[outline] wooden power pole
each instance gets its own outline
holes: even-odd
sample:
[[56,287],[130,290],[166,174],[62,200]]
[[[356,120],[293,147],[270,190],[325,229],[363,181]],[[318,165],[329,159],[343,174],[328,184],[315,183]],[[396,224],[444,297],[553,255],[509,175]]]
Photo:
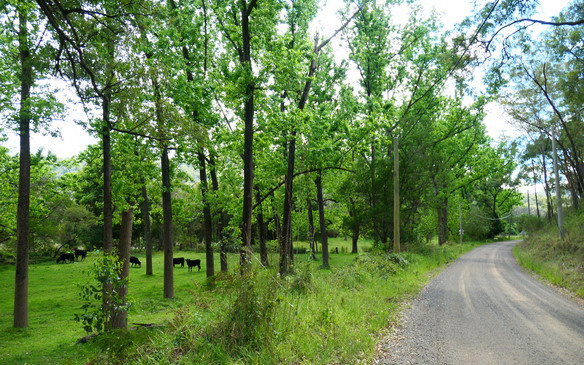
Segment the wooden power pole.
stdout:
[[399,161],[398,138],[394,136],[394,233],[393,252],[400,252],[400,208],[399,185]]

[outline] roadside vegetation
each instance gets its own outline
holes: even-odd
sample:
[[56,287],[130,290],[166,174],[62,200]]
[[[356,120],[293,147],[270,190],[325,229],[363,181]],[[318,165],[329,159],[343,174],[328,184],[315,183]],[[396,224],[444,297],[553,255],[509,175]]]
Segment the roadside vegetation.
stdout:
[[[191,272],[179,266],[175,268],[175,298],[169,301],[161,296],[163,253],[154,254],[154,276],[145,275],[145,268],[132,268],[130,274],[129,295],[134,303],[129,312],[129,331],[116,331],[89,338],[88,343],[76,343],[86,335],[80,323],[74,321],[74,314],[81,312],[80,286],[88,281],[88,272],[99,254],[90,253],[85,261],[71,264],[55,264],[52,260],[30,266],[30,327],[25,330],[11,328],[10,310],[13,304],[9,293],[13,288],[14,266],[0,265],[0,285],[6,289],[0,297],[0,363],[47,363],[74,364],[95,363],[246,363],[257,364],[300,363],[356,363],[360,360],[370,360],[382,331],[394,321],[402,303],[414,297],[438,269],[480,243],[439,245],[433,244],[412,248],[410,252],[397,255],[380,252],[353,254],[348,253],[330,254],[331,269],[321,269],[319,261],[312,261],[309,254],[296,255],[295,272],[284,280],[278,279],[276,268],[263,269],[258,266],[242,280],[238,272],[218,275],[212,282],[205,279],[205,270]],[[339,247],[340,253],[350,248],[351,240],[331,239],[331,247]],[[174,256],[200,258],[204,254],[181,251]],[[236,265],[238,254],[229,254],[230,264]],[[373,242],[363,239],[364,248]],[[142,258],[144,253],[136,252],[136,256]]]
[[531,216],[526,223],[531,229],[523,242],[514,248],[514,255],[521,266],[535,273],[552,284],[567,289],[580,298],[584,299],[584,211],[572,211],[567,217],[565,224],[565,239],[560,239],[557,224],[545,222]]

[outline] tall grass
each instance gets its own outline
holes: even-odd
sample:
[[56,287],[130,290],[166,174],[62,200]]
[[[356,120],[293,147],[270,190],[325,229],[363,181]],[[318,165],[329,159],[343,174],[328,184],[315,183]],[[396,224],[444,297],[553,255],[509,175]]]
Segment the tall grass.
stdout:
[[543,226],[539,229],[531,232],[527,238],[519,245],[514,248],[514,253],[520,265],[533,272],[555,285],[568,289],[580,298],[584,298],[584,211],[573,211],[567,217],[565,224],[565,238],[561,239],[556,225],[552,224]]

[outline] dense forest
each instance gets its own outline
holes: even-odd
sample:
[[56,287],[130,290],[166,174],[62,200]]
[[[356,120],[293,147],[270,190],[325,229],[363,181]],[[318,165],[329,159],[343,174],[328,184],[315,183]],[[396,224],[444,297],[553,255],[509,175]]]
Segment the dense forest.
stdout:
[[[45,0],[30,1],[2,0],[0,7],[0,141],[12,130],[21,138],[18,155],[0,146],[0,251],[15,258],[16,271],[14,327],[28,326],[27,285],[29,260],[83,249],[115,254],[122,262],[127,277],[130,252],[144,252],[146,274],[164,273],[164,298],[173,298],[173,251],[182,250],[205,252],[203,263],[207,278],[235,269],[243,275],[256,265],[276,267],[281,277],[293,273],[295,256],[305,251],[324,268],[329,268],[329,237],[350,237],[352,254],[360,252],[359,239],[370,238],[374,250],[400,252],[437,240],[438,245],[465,240],[482,240],[525,230],[513,209],[525,204],[519,185],[536,186],[528,212],[553,220],[559,196],[564,198],[564,206],[578,209],[584,195],[583,4],[575,0],[551,20],[530,19],[537,7],[537,1],[501,0],[486,2],[462,23],[446,33],[438,18],[410,1],[346,0],[331,25],[315,31],[319,0],[195,0],[191,1]],[[59,135],[58,120],[73,118],[66,103],[81,103],[86,116],[77,122],[100,141],[73,158],[64,161],[42,150],[30,151],[30,131]],[[493,141],[484,128],[487,105],[497,99],[526,137]],[[75,93],[75,100],[64,101],[53,85],[64,83]],[[153,268],[152,253],[164,252],[164,266]],[[229,266],[228,255],[235,253],[240,256],[238,269]],[[104,282],[104,297],[117,293]],[[537,24],[544,26],[534,33],[530,29]],[[560,170],[554,176],[553,159]]]

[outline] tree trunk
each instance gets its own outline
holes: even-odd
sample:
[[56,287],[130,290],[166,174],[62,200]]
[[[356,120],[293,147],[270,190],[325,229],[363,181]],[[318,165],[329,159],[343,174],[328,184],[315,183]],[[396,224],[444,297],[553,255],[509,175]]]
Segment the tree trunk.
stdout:
[[534,189],[535,201],[537,216],[539,218],[541,218],[540,213],[538,201],[537,192],[537,180],[535,172],[535,165],[532,159],[532,167],[534,183]]
[[547,216],[548,222],[552,222],[551,221],[553,214],[553,206],[552,206],[550,190],[548,180],[547,173],[547,169],[545,155],[545,151],[542,151],[542,162],[544,177],[544,190],[546,197],[547,212]]
[[162,197],[163,219],[163,236],[164,258],[164,283],[163,296],[170,299],[174,297],[173,278],[173,252],[172,229],[172,217],[171,194],[170,169],[170,164],[168,154],[168,149],[165,145],[162,149],[161,158],[161,167],[163,188]]
[[309,196],[307,199],[307,210],[309,238],[310,249],[311,253],[311,257],[314,261],[316,258],[315,239],[315,235],[314,220],[312,208],[312,200]]
[[113,208],[112,185],[112,181],[111,142],[111,138],[109,122],[109,113],[110,101],[108,97],[104,97],[102,100],[102,109],[104,122],[102,132],[103,147],[102,145],[103,163],[104,205],[103,209],[104,215],[104,253],[110,253],[113,246]]
[[358,241],[360,233],[360,225],[357,221],[356,217],[357,213],[356,214],[354,200],[351,198],[349,198],[350,205],[349,210],[349,215],[351,220],[352,240],[352,249],[351,253],[355,253],[354,254],[358,253]]
[[19,328],[28,327],[28,277],[29,243],[30,184],[30,110],[28,103],[30,96],[30,91],[33,81],[32,59],[28,43],[28,20],[25,11],[19,11],[19,30],[18,34],[19,42],[20,72],[21,76],[20,95],[19,127],[20,141],[19,182],[17,214],[17,241],[14,306],[14,327]]
[[296,132],[292,131],[292,138],[288,144],[288,163],[287,174],[285,178],[285,188],[284,207],[282,225],[282,234],[280,242],[280,275],[285,276],[289,274],[291,265],[293,260],[291,223],[293,178],[294,170],[295,148],[296,142],[295,138]]
[[315,180],[316,190],[317,188],[317,199],[319,214],[319,219],[321,235],[321,239],[323,263],[322,266],[325,268],[329,268],[329,262],[328,239],[324,208],[324,201],[322,187],[322,171],[319,170],[318,175]]
[[358,252],[358,241],[360,234],[360,226],[358,223],[354,223],[352,227],[352,251],[351,253],[357,254]]
[[441,199],[441,205],[437,208],[438,222],[438,237],[439,245],[443,245],[448,239],[448,200],[448,198]]
[[[133,212],[131,207],[127,211],[122,212],[121,228],[118,252],[119,261],[123,263],[122,269],[120,275],[121,280],[126,280],[129,276],[129,268],[130,250],[132,238],[132,230]],[[112,329],[123,329],[127,330],[127,310],[114,309],[112,314],[111,325]],[[125,305],[127,301],[128,288],[127,284],[118,289],[118,294],[122,305]]]
[[150,210],[150,206],[146,187],[144,178],[142,176],[141,181],[141,188],[142,202],[140,206],[141,210],[142,220],[143,218],[144,237],[146,254],[146,275],[153,275],[152,258],[152,240],[151,231]]
[[[228,272],[227,249],[227,244],[223,233],[223,229],[227,224],[225,212],[219,207],[219,216],[218,221],[216,225],[216,238],[219,243],[220,241],[220,260],[221,272]],[[217,194],[219,190],[217,174],[216,173],[216,165],[213,151],[211,152],[209,161],[211,178],[213,191]]]
[[260,191],[258,186],[255,186],[257,207],[258,211],[256,215],[258,231],[260,251],[260,262],[263,267],[268,267],[269,265],[267,245],[267,230],[264,219],[263,212],[263,208],[261,202],[261,196]]
[[249,19],[254,7],[242,6],[241,13],[242,49],[240,56],[241,65],[250,76],[245,87],[244,116],[244,154],[243,158],[244,166],[243,202],[242,227],[243,242],[240,251],[240,261],[242,273],[250,272],[251,268],[251,258],[252,252],[251,248],[252,234],[253,185],[254,173],[253,165],[254,101],[255,84],[252,76],[253,74],[251,60],[251,35],[249,27]]
[[212,245],[212,220],[208,197],[208,183],[206,169],[206,158],[203,150],[201,149],[198,153],[199,167],[203,205],[203,209],[204,223],[203,221],[204,238],[206,257],[206,275],[208,278],[214,276],[214,255]]

